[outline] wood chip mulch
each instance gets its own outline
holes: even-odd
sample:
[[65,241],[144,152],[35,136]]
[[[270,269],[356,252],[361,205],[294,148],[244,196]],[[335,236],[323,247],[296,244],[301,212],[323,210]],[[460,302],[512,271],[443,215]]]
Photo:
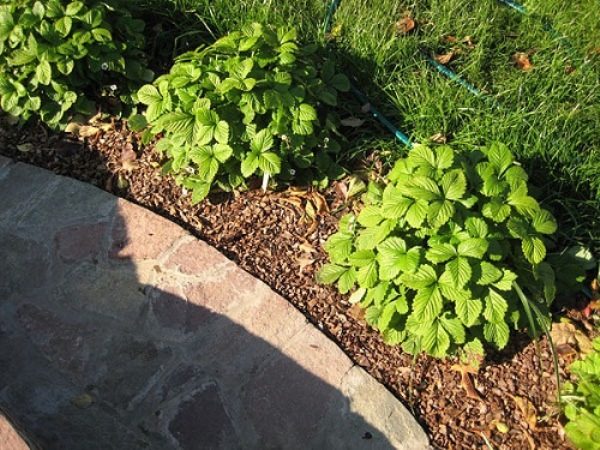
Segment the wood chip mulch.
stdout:
[[[534,345],[526,335],[517,335],[503,352],[491,353],[477,375],[462,374],[452,367],[457,361],[440,361],[423,355],[415,359],[400,349],[385,345],[376,333],[368,327],[357,310],[332,288],[316,284],[314,274],[326,259],[321,245],[336,228],[337,219],[351,208],[344,197],[345,185],[339,184],[320,194],[299,188],[264,193],[258,189],[233,195],[219,194],[196,206],[190,205],[189,198],[171,179],[160,175],[160,160],[150,145],[144,148],[138,144],[137,135],[129,132],[119,123],[109,124],[92,137],[84,138],[51,133],[39,124],[20,128],[0,123],[0,154],[90,183],[148,208],[177,222],[218,249],[247,271],[261,279],[293,304],[330,337],[357,363],[385,385],[408,406],[428,432],[434,447],[445,449],[571,449],[565,438],[556,401],[556,384],[549,347],[544,338],[540,342],[540,361]],[[562,379],[569,378],[564,368],[574,358],[570,356],[560,360]]]

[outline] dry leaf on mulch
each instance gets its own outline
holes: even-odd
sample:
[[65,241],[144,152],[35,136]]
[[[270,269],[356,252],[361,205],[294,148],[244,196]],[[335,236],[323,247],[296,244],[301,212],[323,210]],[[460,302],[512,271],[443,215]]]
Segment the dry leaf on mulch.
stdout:
[[588,336],[578,329],[571,323],[566,321],[555,323],[552,324],[551,335],[554,345],[558,348],[565,345],[569,345],[579,349],[580,353],[584,354],[584,355],[592,351],[592,343]]

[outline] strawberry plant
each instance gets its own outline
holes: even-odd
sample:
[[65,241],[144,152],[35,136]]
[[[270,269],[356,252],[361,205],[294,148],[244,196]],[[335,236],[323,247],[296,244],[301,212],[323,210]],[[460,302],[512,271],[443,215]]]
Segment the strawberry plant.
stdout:
[[568,421],[565,427],[566,435],[576,447],[583,450],[600,450],[600,338],[596,338],[593,342],[593,351],[584,358],[571,364],[570,371],[576,378],[575,383],[566,383],[562,392],[562,399],[565,403],[564,411]]
[[145,68],[143,51],[144,41],[144,22],[135,19],[113,0],[88,2],[59,0],[37,1],[31,0],[15,1],[0,0],[0,106],[2,110],[25,120],[35,114],[52,127],[64,125],[69,116],[75,113],[92,113],[95,106],[92,100],[101,95],[120,97],[121,101],[132,103],[131,94],[145,81],[150,81],[153,77],[152,72]]
[[417,146],[388,173],[386,186],[372,186],[365,205],[357,216],[347,215],[341,219],[338,232],[332,235],[324,245],[331,261],[319,271],[318,280],[323,283],[335,283],[342,294],[353,292],[349,300],[364,307],[367,322],[382,333],[388,344],[401,344],[409,352],[425,352],[436,357],[444,357],[461,349],[474,354],[482,354],[484,340],[500,349],[508,343],[511,328],[519,328],[543,317],[555,295],[555,273],[545,260],[547,239],[557,228],[555,218],[528,194],[528,176],[505,145],[495,144],[481,151],[457,152],[448,146],[436,147]]
[[[338,92],[349,90],[349,80],[336,72],[330,61],[317,68],[313,55],[316,47],[308,46],[300,47],[296,39],[296,31],[291,28],[270,29],[254,22],[218,40],[213,45],[180,55],[168,74],[160,77],[151,85],[142,86],[138,94],[139,100],[147,106],[145,117],[151,126],[150,133],[165,135],[156,147],[169,158],[164,170],[174,173],[178,182],[192,191],[192,200],[197,203],[206,196],[214,184],[227,191],[245,184],[246,179],[254,175],[275,176],[282,180],[303,177],[326,183],[328,177],[338,176],[340,169],[335,162],[340,146],[334,136],[337,119],[325,106],[336,105]],[[135,128],[142,128],[140,117],[136,115]]]

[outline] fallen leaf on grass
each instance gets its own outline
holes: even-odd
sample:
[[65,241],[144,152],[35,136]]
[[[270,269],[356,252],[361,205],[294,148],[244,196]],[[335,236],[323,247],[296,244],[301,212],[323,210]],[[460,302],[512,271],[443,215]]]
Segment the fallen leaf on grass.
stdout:
[[567,344],[578,347],[580,352],[584,355],[592,351],[592,342],[582,331],[578,329],[571,323],[566,321],[552,324],[551,335],[554,345],[558,347]]
[[453,51],[443,54],[435,54],[434,57],[435,61],[436,61],[441,64],[444,65],[448,64],[453,58],[455,54]]
[[529,54],[524,52],[517,52],[511,57],[516,67],[521,70],[526,72],[531,71],[534,67],[529,58]]
[[402,34],[406,34],[412,31],[415,27],[415,22],[410,16],[406,16],[396,22],[395,26],[397,33]]
[[518,408],[521,412],[527,424],[529,425],[530,429],[535,430],[537,426],[537,412],[533,404],[526,398],[518,396],[511,396]]
[[432,136],[428,139],[433,143],[442,144],[445,144],[447,141],[447,136],[441,133],[437,133]]
[[465,45],[467,48],[471,49],[475,48],[475,45],[473,41],[471,36],[465,36],[461,41],[461,43]]

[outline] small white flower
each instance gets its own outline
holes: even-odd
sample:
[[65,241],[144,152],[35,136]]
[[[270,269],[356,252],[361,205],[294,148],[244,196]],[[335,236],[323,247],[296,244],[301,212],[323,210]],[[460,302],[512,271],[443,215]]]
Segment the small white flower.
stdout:
[[289,169],[289,174],[293,176],[297,173],[296,172],[294,169]]
[[113,90],[113,92],[117,90],[117,86],[114,84],[109,87],[112,92]]
[[108,63],[105,62],[101,64],[101,69],[104,70],[108,70],[108,67],[109,69]]

